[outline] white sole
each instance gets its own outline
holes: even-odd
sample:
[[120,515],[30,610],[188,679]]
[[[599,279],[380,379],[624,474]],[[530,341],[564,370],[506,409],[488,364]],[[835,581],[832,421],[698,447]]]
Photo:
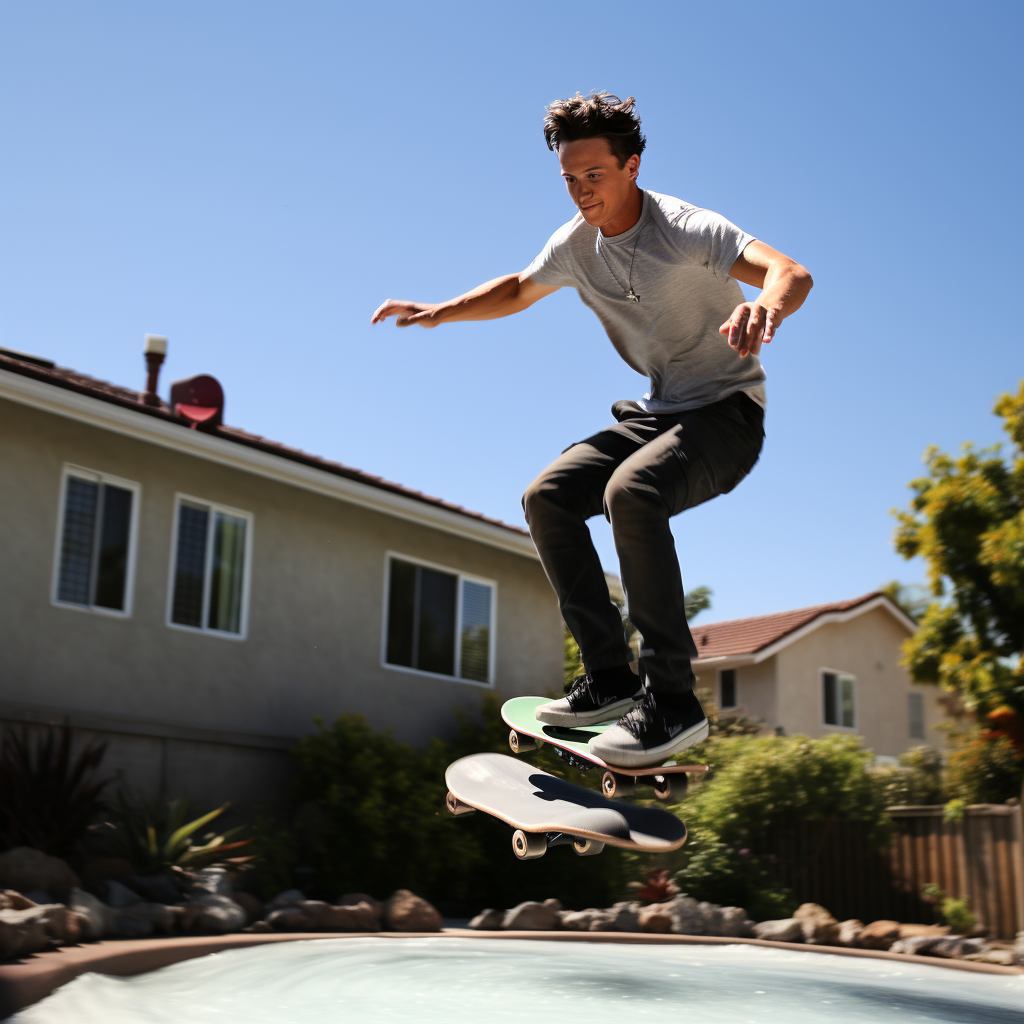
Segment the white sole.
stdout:
[[632,750],[628,749],[621,750],[613,749],[606,752],[600,749],[606,734],[596,737],[588,743],[589,752],[612,766],[635,768],[656,766],[685,749],[703,741],[709,734],[709,724],[706,720],[684,731],[667,743],[653,748]]
[[603,724],[616,721],[638,704],[642,698],[642,694],[636,697],[617,702],[598,711],[587,714],[577,714],[554,711],[545,711],[546,705],[542,705],[535,710],[535,718],[544,724],[566,728],[581,728],[599,724]]

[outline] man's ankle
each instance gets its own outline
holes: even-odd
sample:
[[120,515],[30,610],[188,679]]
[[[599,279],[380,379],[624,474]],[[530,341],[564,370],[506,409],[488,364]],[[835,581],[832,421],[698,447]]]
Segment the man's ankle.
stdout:
[[638,675],[634,673],[628,664],[624,663],[616,666],[593,670],[590,674],[597,685],[611,687],[617,689],[632,687],[631,693],[640,688],[640,680]]

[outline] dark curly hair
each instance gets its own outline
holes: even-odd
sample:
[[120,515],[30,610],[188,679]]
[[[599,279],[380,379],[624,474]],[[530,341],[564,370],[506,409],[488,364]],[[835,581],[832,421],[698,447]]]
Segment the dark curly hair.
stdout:
[[549,149],[556,152],[560,144],[581,139],[600,137],[606,138],[621,168],[632,154],[641,155],[645,147],[646,140],[640,129],[641,119],[634,114],[635,101],[632,95],[623,101],[617,96],[604,92],[595,92],[585,98],[578,92],[574,97],[553,102],[546,109],[543,132]]

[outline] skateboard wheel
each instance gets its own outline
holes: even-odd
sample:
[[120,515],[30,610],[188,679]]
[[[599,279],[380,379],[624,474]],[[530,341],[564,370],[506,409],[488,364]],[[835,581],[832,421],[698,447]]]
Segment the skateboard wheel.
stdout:
[[673,786],[670,776],[660,776],[653,776],[653,783],[654,793],[657,799],[664,801],[671,799],[673,795]]
[[446,807],[451,814],[457,816],[462,816],[475,813],[475,809],[457,799],[454,794],[449,791],[446,797]]
[[605,844],[599,841],[580,838],[576,838],[573,843],[574,851],[580,856],[591,856],[599,854],[603,851]]
[[520,734],[514,729],[510,731],[508,740],[510,748],[514,754],[524,753],[538,749],[539,745],[537,741],[530,737]]
[[517,858],[521,860],[537,859],[547,853],[547,840],[544,834],[527,833],[522,830],[515,830],[512,840],[513,850]]
[[602,777],[602,792],[606,798],[625,797],[633,795],[635,787],[634,781],[631,777],[619,775],[607,770]]

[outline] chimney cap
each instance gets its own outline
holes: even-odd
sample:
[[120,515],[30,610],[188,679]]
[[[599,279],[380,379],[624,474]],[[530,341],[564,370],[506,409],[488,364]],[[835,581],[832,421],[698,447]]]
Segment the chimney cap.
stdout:
[[166,355],[167,347],[167,337],[147,333],[144,337],[144,354],[151,354]]

